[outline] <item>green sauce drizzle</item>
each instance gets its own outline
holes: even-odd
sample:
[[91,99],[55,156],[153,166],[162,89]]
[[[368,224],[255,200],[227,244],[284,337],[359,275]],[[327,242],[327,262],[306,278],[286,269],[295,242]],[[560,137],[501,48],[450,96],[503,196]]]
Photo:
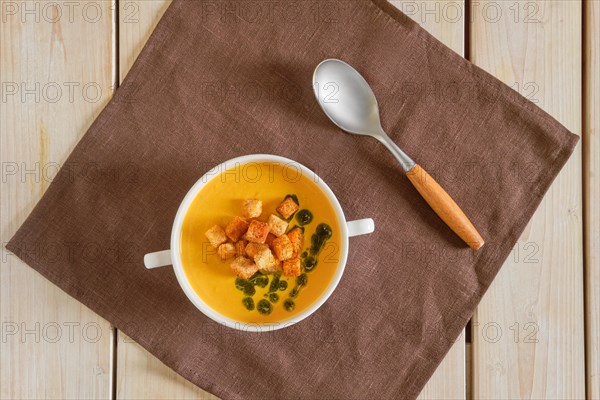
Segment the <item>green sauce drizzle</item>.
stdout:
[[302,209],[296,213],[295,217],[298,222],[299,225],[302,226],[306,225],[312,222],[313,216],[313,215],[310,211],[306,209]]
[[302,264],[305,270],[305,271],[309,272],[313,270],[316,266],[317,264],[317,260],[315,257],[311,256],[306,256],[306,257],[302,259]]
[[311,236],[311,243],[310,254],[313,256],[317,255],[322,249],[325,243],[332,235],[332,229],[328,224],[322,223],[317,226],[315,233]]
[[295,305],[294,301],[290,299],[286,299],[284,302],[283,307],[284,305],[285,310],[290,312],[294,310],[295,306]]
[[267,276],[263,275],[259,272],[258,272],[250,278],[248,280],[249,283],[255,286],[258,286],[262,288],[266,287],[269,281],[269,279]]
[[308,277],[306,273],[304,273],[302,274],[296,278],[296,284],[299,286],[305,286],[308,282]]
[[253,299],[250,297],[247,297],[243,298],[242,302],[245,308],[249,311],[250,311],[254,310],[255,306]]
[[269,287],[269,292],[274,292],[278,290],[280,286],[280,276],[279,274],[275,274],[273,278]]
[[260,314],[267,315],[271,313],[272,311],[272,306],[270,302],[265,299],[263,299],[258,302],[257,306],[257,310]]
[[250,284],[248,284],[243,290],[245,295],[248,296],[252,296],[256,293],[256,289]]
[[288,286],[288,282],[284,280],[280,280],[279,285],[279,289],[280,291],[284,291],[286,290]]

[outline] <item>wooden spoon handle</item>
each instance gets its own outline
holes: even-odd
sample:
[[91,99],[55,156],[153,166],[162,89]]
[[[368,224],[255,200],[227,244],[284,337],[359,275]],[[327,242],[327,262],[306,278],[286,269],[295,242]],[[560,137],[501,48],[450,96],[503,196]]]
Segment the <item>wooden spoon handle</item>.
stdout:
[[481,248],[485,242],[471,222],[461,209],[444,189],[419,165],[415,165],[407,174],[408,178],[422,196],[437,214],[458,236],[474,250]]

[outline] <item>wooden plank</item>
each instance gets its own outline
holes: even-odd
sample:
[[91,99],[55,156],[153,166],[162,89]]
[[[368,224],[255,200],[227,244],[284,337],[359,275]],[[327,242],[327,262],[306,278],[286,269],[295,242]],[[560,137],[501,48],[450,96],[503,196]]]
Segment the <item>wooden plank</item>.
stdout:
[[[2,1],[0,5],[0,76],[2,100],[0,104],[0,162],[2,174],[0,201],[0,240],[3,244],[0,274],[0,321],[2,325],[0,347],[0,397],[5,399],[26,398],[111,398],[113,331],[109,323],[70,297],[4,249],[4,245],[16,231],[45,191],[69,153],[112,95],[114,79],[113,12],[110,1],[82,2]],[[44,243],[31,250],[35,253],[55,250],[58,257],[68,254],[62,243]]]
[[116,382],[118,399],[153,399],[157,400],[186,399],[213,400],[218,398],[211,394],[200,389],[164,365],[160,360],[153,356],[127,336],[119,331],[119,335],[117,363],[117,377]]
[[586,280],[586,323],[587,397],[593,399],[600,399],[600,205],[600,52],[600,2],[596,1],[585,2],[585,53],[584,58],[585,62],[584,131],[583,149],[584,153],[584,187],[585,205],[584,209]]
[[[116,393],[118,399],[172,399],[176,398],[195,399],[217,399],[213,395],[202,390],[180,376],[120,331],[117,331],[117,366]],[[170,3],[170,0],[134,1],[127,1],[120,3],[119,34],[119,51],[120,55],[119,76],[122,81],[142,49],[159,20]]]
[[466,399],[466,379],[465,338],[464,331],[455,343],[426,385],[420,394],[418,398],[422,400],[431,399]]
[[119,3],[120,10],[119,25],[119,69],[120,83],[122,81],[134,62],[153,31],[156,25],[170,4],[172,0],[126,0]]
[[[464,0],[454,1],[439,1],[435,0],[421,1],[399,1],[395,0],[390,2],[419,24],[439,40],[459,54],[464,56],[464,48],[465,20],[466,16]],[[464,331],[444,359],[419,396],[420,400],[431,399],[464,399],[466,395],[466,379],[465,338]]]
[[391,0],[390,3],[416,22],[436,38],[462,56],[464,56],[464,42],[466,11],[464,0],[431,0],[421,1],[399,0]]
[[[580,399],[585,397],[583,296],[581,151],[578,147],[548,193],[477,310],[473,319],[473,398],[504,398]],[[575,133],[581,133],[582,10],[581,1],[518,1],[502,2],[485,0],[473,3],[470,48],[472,61],[531,99]]]

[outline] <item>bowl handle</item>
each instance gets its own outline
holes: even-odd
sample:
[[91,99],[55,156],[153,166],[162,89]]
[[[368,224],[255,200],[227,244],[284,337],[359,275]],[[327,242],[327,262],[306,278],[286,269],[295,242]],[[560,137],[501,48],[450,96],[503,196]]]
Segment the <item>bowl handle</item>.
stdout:
[[165,250],[156,252],[152,253],[149,253],[144,256],[144,264],[147,269],[151,269],[164,266],[172,265],[171,254],[171,250]]
[[369,218],[357,220],[352,221],[348,221],[347,224],[348,236],[350,237],[367,234],[374,232],[375,226],[373,219]]

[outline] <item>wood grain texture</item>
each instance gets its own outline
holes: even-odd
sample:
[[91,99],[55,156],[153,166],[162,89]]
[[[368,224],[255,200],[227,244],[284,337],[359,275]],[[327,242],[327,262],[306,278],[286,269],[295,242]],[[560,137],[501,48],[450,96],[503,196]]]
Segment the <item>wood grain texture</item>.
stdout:
[[472,223],[462,210],[445,190],[419,165],[415,165],[407,174],[408,179],[436,213],[460,238],[474,250],[477,250],[484,245],[484,240]]
[[[582,399],[585,395],[583,297],[581,149],[578,147],[552,186],[477,310],[473,319],[473,398],[505,398]],[[471,51],[472,61],[520,92],[552,115],[573,132],[581,134],[582,8],[580,1],[480,1],[472,10]]]
[[[452,1],[429,1],[391,1],[391,3],[411,18],[439,40],[459,54],[464,56],[465,52],[464,46],[465,24],[466,13],[464,0]],[[446,356],[424,388],[419,396],[419,400],[434,399],[462,399],[466,398],[467,381],[466,376],[466,359],[465,336],[463,332]]]
[[214,400],[218,398],[211,394],[202,390],[185,379],[169,368],[124,334],[119,332],[117,367],[117,399],[129,399],[133,400],[144,399],[162,400],[183,399]]
[[135,61],[154,29],[156,25],[170,4],[172,0],[124,0],[119,3],[120,10],[119,27],[119,77],[121,83]]
[[584,82],[586,86],[584,101],[584,138],[583,142],[584,156],[584,171],[585,217],[584,224],[585,228],[586,310],[586,326],[587,396],[592,399],[600,399],[600,1],[590,1],[585,4],[585,56]]
[[465,28],[466,15],[465,0],[460,0],[453,1],[443,0],[411,1],[412,0],[391,0],[390,3],[416,22],[436,38],[457,53],[464,56],[465,52]]
[[[25,219],[52,181],[58,168],[113,94],[113,12],[108,1],[92,3],[27,1],[27,2],[0,2],[0,76],[2,99],[0,106],[0,154],[2,173],[0,196],[0,233],[2,245],[2,258],[0,268],[0,321],[2,325],[2,339],[0,343],[0,399],[29,398],[45,398],[94,399],[111,397],[113,330],[109,324],[5,250],[4,246]],[[66,252],[65,243],[41,243],[31,251],[34,255],[50,251],[57,252],[57,263]]]
[[[198,399],[207,400],[217,398],[204,391],[180,376],[120,331],[117,331],[117,366],[116,391],[118,399]],[[125,1],[120,4],[119,39],[119,45],[120,61],[119,70],[120,82],[124,78],[142,49],[156,25],[169,5],[171,0],[155,0],[149,1],[141,0],[139,1]]]

